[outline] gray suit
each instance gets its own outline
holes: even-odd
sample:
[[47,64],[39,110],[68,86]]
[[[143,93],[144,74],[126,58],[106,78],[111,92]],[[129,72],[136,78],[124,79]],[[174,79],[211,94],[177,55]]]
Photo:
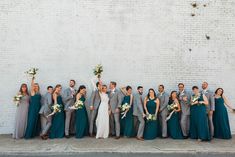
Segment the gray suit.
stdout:
[[160,111],[159,109],[160,115],[160,121],[162,132],[162,137],[167,137],[167,124],[166,120],[168,113],[167,104],[168,106],[169,99],[169,95],[167,93],[163,92],[162,94],[160,93],[157,94],[157,98],[159,99],[160,103]]
[[[180,122],[182,131],[183,132],[183,136],[187,137],[189,135],[190,119],[190,102],[191,94],[186,91],[182,92],[184,93],[179,93],[178,91],[178,96],[181,107],[181,118]],[[184,102],[183,97],[187,97],[187,101],[185,101]]]
[[69,130],[72,133],[76,132],[75,131],[75,115],[74,110],[70,110],[69,107],[73,106],[75,102],[75,96],[72,96],[73,93],[71,89],[69,88],[67,88],[63,93],[62,98],[63,98],[65,114],[66,114],[65,123],[65,135],[69,135]]
[[98,109],[101,102],[101,100],[100,95],[98,90],[94,90],[96,91],[93,91],[91,95],[90,106],[94,106],[94,110],[91,111],[90,115],[91,115],[90,119],[90,123],[89,132],[91,134],[93,134],[94,130],[93,127],[94,129],[94,124],[97,114]]
[[108,93],[110,101],[109,99],[109,102],[111,107],[111,111],[112,113],[110,117],[110,124],[112,135],[116,134],[117,137],[121,136],[120,135],[120,123],[119,116],[120,118],[120,113],[116,113],[115,111],[116,109],[121,107],[122,99],[123,99],[123,95],[120,91],[119,92],[116,88],[114,92],[110,92]]
[[42,129],[41,133],[44,135],[47,134],[47,133],[49,130],[51,126],[51,117],[47,117],[49,118],[45,117],[47,116],[52,112],[51,109],[52,101],[52,97],[51,93],[47,92],[43,97],[42,105],[39,112],[40,116],[41,124],[41,131]]
[[[138,118],[139,124],[137,133],[137,137],[139,138],[142,138],[143,136],[144,131],[145,123],[143,116],[144,111],[143,108],[143,100],[142,95],[141,95],[138,93],[134,95],[133,108],[133,115],[134,115],[137,120]],[[135,123],[135,126],[137,126],[137,123]]]
[[[209,111],[215,111],[215,101],[213,92],[212,92],[208,90],[204,90],[200,92],[205,95],[207,97],[209,104],[207,106],[207,111],[209,114]],[[212,138],[214,135],[214,131],[213,118],[213,114],[211,115],[208,114],[208,117],[210,132]]]

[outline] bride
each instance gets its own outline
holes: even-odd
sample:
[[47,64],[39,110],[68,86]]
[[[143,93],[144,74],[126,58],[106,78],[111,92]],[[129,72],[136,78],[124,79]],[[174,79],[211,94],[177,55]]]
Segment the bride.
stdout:
[[96,120],[96,124],[97,132],[96,137],[97,139],[104,138],[108,138],[109,134],[109,113],[110,115],[109,106],[109,98],[107,92],[107,86],[102,84],[101,80],[99,78],[99,84],[100,84],[99,88],[98,88],[101,100],[101,102],[99,106]]

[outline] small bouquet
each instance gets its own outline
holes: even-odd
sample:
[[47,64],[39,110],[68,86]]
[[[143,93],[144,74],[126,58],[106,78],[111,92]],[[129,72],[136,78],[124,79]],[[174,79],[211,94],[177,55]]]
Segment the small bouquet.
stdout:
[[96,78],[100,78],[103,71],[103,66],[100,64],[98,64],[93,70],[94,75],[98,77]]
[[35,74],[36,75],[38,70],[40,69],[37,68],[33,68],[29,69],[29,70],[25,72],[27,74],[33,78],[35,78]]
[[46,117],[49,117],[59,112],[61,112],[62,108],[62,105],[60,104],[54,104],[52,107],[53,112]]
[[121,119],[125,118],[128,111],[131,107],[131,105],[127,103],[123,104],[121,107],[121,111],[122,113],[120,114],[124,114],[123,115]]
[[84,105],[83,101],[79,100],[77,100],[74,105],[69,108],[71,109],[75,109],[73,110],[82,109]]
[[173,104],[167,105],[167,108],[169,112],[173,112],[171,111],[176,110],[178,109],[178,105],[174,103]]
[[146,118],[148,122],[149,121],[156,121],[157,119],[156,115],[152,114],[148,114]]
[[170,113],[167,117],[166,120],[167,122],[169,120],[175,111],[176,110],[178,110],[178,105],[174,103],[173,103],[169,105],[168,104],[167,108]]
[[22,99],[23,95],[19,94],[17,94],[17,95],[13,97],[13,100],[17,106],[18,106],[21,99]]
[[192,103],[194,103],[199,100],[200,96],[200,94],[198,95],[194,95],[192,98]]

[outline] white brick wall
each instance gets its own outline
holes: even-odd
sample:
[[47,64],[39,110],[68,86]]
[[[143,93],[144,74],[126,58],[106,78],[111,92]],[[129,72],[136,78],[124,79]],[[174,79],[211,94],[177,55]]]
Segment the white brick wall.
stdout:
[[[147,88],[152,87],[156,88],[158,84],[162,83],[166,85],[167,90],[176,89],[178,82],[184,82],[189,90],[192,85],[199,85],[205,80],[209,82],[212,90],[219,86],[225,88],[225,93],[233,104],[235,100],[235,26],[235,0],[197,0],[198,8],[193,8],[190,4],[192,0],[119,0],[113,1],[103,0],[0,0],[0,84],[1,90],[0,95],[0,134],[11,133],[13,128],[15,107],[12,102],[12,98],[18,90],[22,82],[30,83],[24,73],[29,67],[37,67],[41,69],[37,79],[44,93],[47,85],[60,83],[66,87],[69,79],[73,78],[77,80],[79,84],[84,84],[90,87],[89,81],[92,76],[92,69],[96,64],[101,62],[104,66],[105,71],[103,76],[106,82],[116,80],[120,86],[129,84],[135,86],[141,84]],[[233,132],[235,132],[235,115],[230,113],[230,121]],[[205,39],[207,34],[211,40]],[[196,16],[191,16],[192,12]]]

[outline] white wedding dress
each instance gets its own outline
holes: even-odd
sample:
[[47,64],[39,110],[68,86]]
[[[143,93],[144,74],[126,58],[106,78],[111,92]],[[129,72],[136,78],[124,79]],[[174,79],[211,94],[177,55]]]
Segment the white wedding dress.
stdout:
[[109,115],[108,111],[109,105],[108,107],[109,99],[108,94],[104,93],[100,93],[101,101],[100,106],[99,104],[98,112],[96,120],[96,124],[97,130],[96,138],[108,138],[109,134]]

